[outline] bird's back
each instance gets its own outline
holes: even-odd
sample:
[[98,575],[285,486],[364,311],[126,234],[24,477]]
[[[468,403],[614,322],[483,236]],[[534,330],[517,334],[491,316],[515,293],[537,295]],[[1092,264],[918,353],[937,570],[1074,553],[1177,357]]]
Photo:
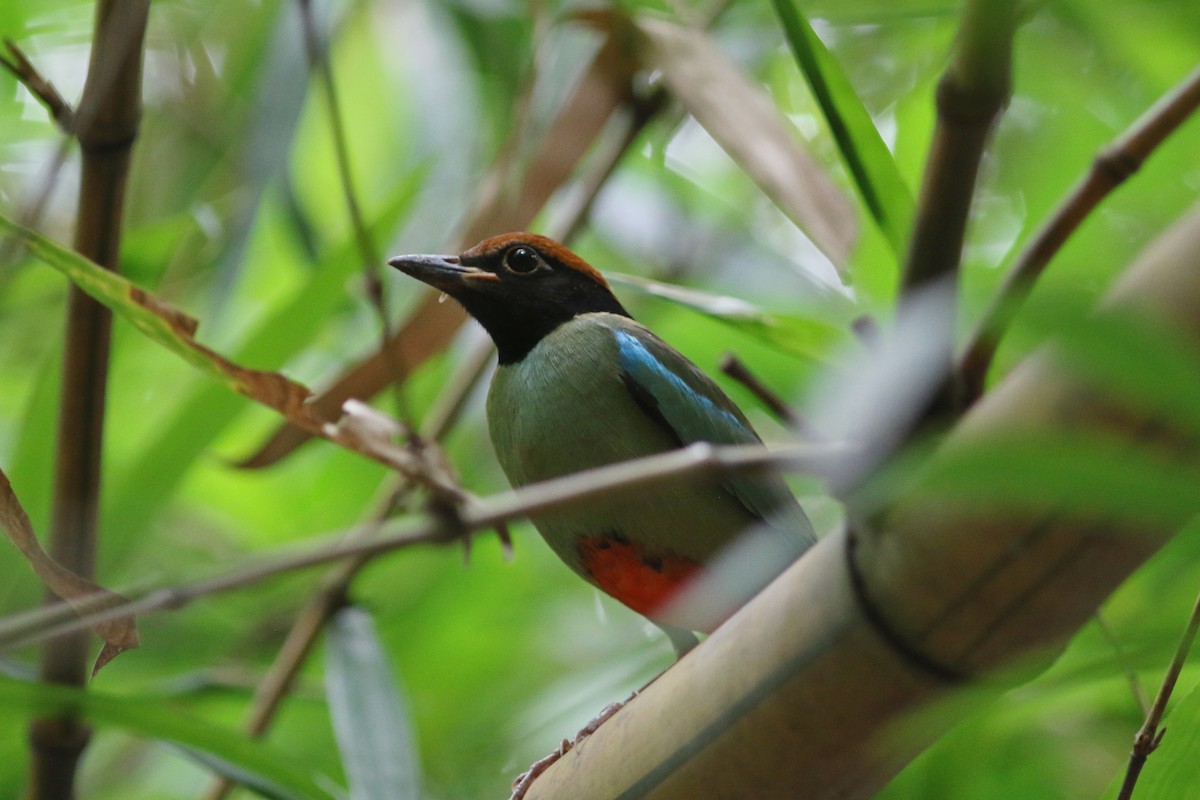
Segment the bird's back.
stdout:
[[[489,427],[497,456],[511,483],[517,487],[603,465],[659,453],[699,440],[729,445],[759,441],[739,410],[709,378],[633,320],[610,313],[583,314],[551,332],[521,361],[499,367],[488,397]],[[582,577],[653,620],[701,630],[694,619],[663,619],[661,606],[680,585],[693,579],[746,529],[758,523],[770,531],[770,538],[783,543],[780,570],[812,542],[811,527],[785,484],[775,476],[731,479],[700,478],[626,497],[597,500],[567,511],[540,515],[533,521],[554,551]]]

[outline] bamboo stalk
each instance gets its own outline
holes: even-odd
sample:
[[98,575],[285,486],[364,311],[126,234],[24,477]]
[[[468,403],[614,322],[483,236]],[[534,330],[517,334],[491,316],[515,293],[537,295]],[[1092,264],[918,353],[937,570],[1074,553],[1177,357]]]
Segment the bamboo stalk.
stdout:
[[[743,609],[534,782],[527,800],[672,800],[676,798],[855,798],[871,796],[923,747],[951,726],[960,714],[925,714],[923,726],[894,735],[913,710],[966,685],[989,697],[1018,678],[994,672],[1023,659],[1040,665],[1059,651],[1068,635],[1087,622],[1110,592],[1187,521],[1154,517],[1135,527],[1052,512],[1016,517],[972,504],[950,505],[932,487],[916,484],[870,529],[828,536]],[[1086,425],[1092,433],[1124,437],[1133,453],[1145,449],[1193,468],[1200,458],[1195,441],[1173,434],[1170,424],[1090,393],[1050,351],[1026,362],[967,415],[937,457],[1030,427],[1054,431]],[[1200,247],[1199,207],[1142,256],[1108,297],[1110,306],[1152,313],[1200,341],[1200,273],[1195,263]]]
[[[132,148],[140,116],[142,46],[149,5],[148,0],[104,0],[97,5],[93,45],[86,84],[73,123],[83,156],[75,250],[113,270],[118,264],[124,196]],[[108,310],[73,286],[69,291],[65,353],[57,435],[55,476],[49,552],[62,565],[87,579],[94,575],[111,317]],[[34,719],[29,732],[32,751],[30,797],[36,800],[67,800],[74,796],[78,763],[90,737],[90,729],[72,715]],[[83,632],[46,643],[38,669],[42,681],[81,686],[88,680],[89,635]],[[47,594],[46,604],[58,603],[56,596]]]

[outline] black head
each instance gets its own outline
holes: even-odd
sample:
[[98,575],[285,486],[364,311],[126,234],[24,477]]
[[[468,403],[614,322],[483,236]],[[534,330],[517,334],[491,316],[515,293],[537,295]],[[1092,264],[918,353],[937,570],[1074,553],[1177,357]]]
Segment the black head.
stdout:
[[560,325],[581,314],[596,312],[607,312],[629,316],[600,273],[572,252],[549,238],[529,233],[510,233],[486,239],[458,256],[415,255],[394,257],[388,261],[390,265],[448,294],[460,303],[489,333],[497,347],[501,365],[518,362],[544,337]]

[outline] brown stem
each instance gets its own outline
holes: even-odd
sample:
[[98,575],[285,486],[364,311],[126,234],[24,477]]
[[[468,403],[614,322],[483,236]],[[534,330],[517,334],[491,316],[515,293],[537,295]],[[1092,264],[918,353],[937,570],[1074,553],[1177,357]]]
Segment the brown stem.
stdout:
[[980,160],[994,124],[1009,97],[1011,50],[1016,24],[1016,4],[1011,0],[973,0],[964,6],[955,54],[937,89],[937,123],[922,185],[913,233],[904,271],[904,288],[906,292],[954,274],[958,266]]
[[[140,115],[142,46],[149,0],[103,0],[97,6],[93,46],[85,88],[74,120],[83,155],[75,249],[99,264],[115,270],[118,262],[124,196],[132,147]],[[82,577],[94,576],[100,480],[100,468],[111,321],[111,312],[73,286],[69,292],[66,340],[58,426],[55,477],[49,551],[55,560]],[[30,797],[36,800],[68,800],[73,797],[78,762],[91,731],[73,715],[36,718],[29,729],[32,754]],[[85,631],[48,642],[41,655],[40,676],[43,681],[80,686],[86,684],[89,637]],[[46,604],[56,603],[58,599],[47,595]]]
[[6,38],[4,43],[8,51],[7,56],[0,52],[0,65],[8,69],[48,110],[62,132],[69,135],[73,133],[74,121],[74,112],[70,105],[59,93],[52,83],[45,79],[14,41]]
[[1200,596],[1198,598],[1159,691],[1143,725],[1136,735],[1125,777],[1117,800],[1130,800],[1135,786],[1148,757],[1159,745],[1166,730],[1159,727],[1168,702],[1200,627]]
[[372,556],[416,545],[450,543],[473,531],[494,528],[503,523],[537,513],[572,508],[602,498],[616,502],[634,494],[694,477],[791,471],[822,477],[845,469],[847,460],[862,458],[855,448],[836,443],[818,445],[798,444],[783,445],[769,449],[761,445],[714,445],[700,443],[632,461],[613,464],[526,486],[522,489],[475,501],[460,511],[457,520],[435,515],[389,524],[388,530],[370,538],[342,535],[336,541],[313,544],[305,549],[283,548],[276,557],[197,581],[154,589],[119,604],[90,602],[85,597],[75,604],[76,615],[64,617],[57,609],[44,610],[17,620],[10,626],[0,621],[0,653],[65,635],[114,618],[183,607],[194,600],[255,585],[275,576],[364,556]]
[[779,421],[790,427],[796,428],[800,426],[801,420],[791,407],[776,393],[766,385],[733,353],[727,353],[721,357],[719,367],[722,372],[740,383],[753,393]]
[[[985,146],[1010,93],[1011,51],[1016,25],[1016,3],[1012,0],[970,0],[964,7],[953,57],[936,90],[937,121],[923,180],[902,281],[902,291],[907,296],[932,285],[956,279],[978,171]],[[957,381],[948,379],[917,420],[917,429],[937,427],[958,413]],[[954,316],[947,314],[943,329],[928,333],[950,342],[954,336]],[[952,364],[946,363],[947,375]]]
[[349,147],[342,118],[341,104],[327,48],[322,46],[311,0],[300,0],[299,6],[307,55],[311,66],[316,72],[325,95],[328,121],[332,138],[339,182],[362,264],[362,272],[369,301],[378,319],[382,344],[386,344],[391,336],[391,327],[386,308],[385,286],[380,276],[380,269],[383,261],[372,239],[363,215],[355,186],[350,162]]
[[1197,68],[1145,113],[1126,131],[1096,157],[1089,172],[1072,190],[1020,255],[976,329],[958,365],[963,381],[964,402],[969,405],[982,396],[988,371],[992,363],[998,343],[1025,298],[1050,261],[1087,217],[1106,197],[1141,167],[1150,154],[1200,107],[1200,68]]

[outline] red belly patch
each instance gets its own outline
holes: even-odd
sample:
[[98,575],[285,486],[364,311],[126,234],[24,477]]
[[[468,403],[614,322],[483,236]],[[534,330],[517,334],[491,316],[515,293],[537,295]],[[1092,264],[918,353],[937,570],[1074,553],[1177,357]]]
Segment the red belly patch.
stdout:
[[590,536],[579,539],[577,544],[584,568],[600,589],[635,611],[646,616],[653,617],[655,611],[664,607],[701,569],[701,564],[693,560],[673,554],[658,555],[646,553],[643,545],[612,536]]

